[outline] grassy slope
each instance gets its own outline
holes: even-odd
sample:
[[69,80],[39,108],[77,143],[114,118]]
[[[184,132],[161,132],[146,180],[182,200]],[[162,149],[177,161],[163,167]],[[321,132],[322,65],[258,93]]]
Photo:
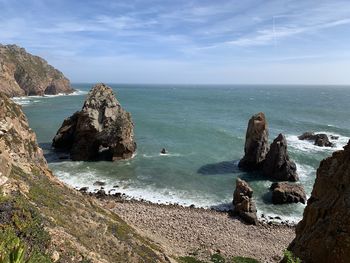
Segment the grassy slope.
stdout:
[[15,238],[19,238],[26,248],[26,259],[33,263],[50,262],[53,255],[59,255],[59,262],[167,262],[167,258],[160,249],[149,240],[141,236],[117,215],[100,207],[95,201],[66,186],[57,180],[48,169],[33,132],[29,130],[27,121],[20,107],[8,99],[0,93],[0,150],[0,263],[1,261],[1,253],[13,247]]

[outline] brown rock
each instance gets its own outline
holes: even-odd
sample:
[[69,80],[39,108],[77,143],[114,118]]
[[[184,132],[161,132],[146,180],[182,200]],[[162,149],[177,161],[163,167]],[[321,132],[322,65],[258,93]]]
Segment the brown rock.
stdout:
[[[306,140],[313,141],[314,143],[314,145],[322,147],[333,147],[334,145],[334,144],[330,142],[328,136],[325,134],[317,134],[310,132],[306,132],[301,135],[297,137],[301,140]],[[338,139],[338,137],[332,135],[331,138],[334,139]]]
[[332,156],[320,162],[320,166],[317,171],[317,176],[311,196],[304,211],[303,220],[297,225],[296,232],[296,237],[290,245],[289,248],[294,254],[305,262],[326,263],[330,262],[345,263],[350,262],[350,141],[343,151],[335,151]]
[[273,183],[270,188],[272,192],[272,200],[273,204],[297,203],[300,202],[304,204],[306,203],[306,194],[304,189],[302,185],[300,184],[295,184],[284,182],[280,182],[276,183]]
[[252,198],[253,192],[252,188],[248,185],[248,183],[243,180],[239,178],[237,178],[236,182],[236,186],[233,197],[234,213],[235,213],[241,217],[247,223],[256,225],[258,222],[256,212],[257,214],[255,203]]
[[134,140],[133,125],[130,114],[123,109],[115,97],[111,88],[104,84],[96,84],[89,93],[81,111],[75,113],[64,121],[53,140],[53,147],[65,151],[69,151],[72,160],[105,160],[112,161],[131,158],[136,149],[136,144]]
[[240,160],[239,165],[240,168],[246,170],[253,170],[260,169],[264,160],[269,149],[268,140],[268,126],[265,117],[264,113],[260,112],[259,114],[253,115],[249,121],[248,126],[246,133],[245,149],[245,153],[244,157]]
[[279,134],[277,138],[273,142],[270,147],[270,149],[266,157],[263,167],[263,173],[268,177],[274,180],[285,181],[298,181],[298,176],[296,170],[297,170],[296,166],[294,162],[290,160],[287,149],[287,142],[283,134]]
[[37,56],[33,56],[25,51],[26,50],[15,45],[0,45],[0,91],[11,97],[16,96],[44,95],[46,94],[71,93],[74,91],[71,87],[68,79],[59,71],[50,65],[43,59]]

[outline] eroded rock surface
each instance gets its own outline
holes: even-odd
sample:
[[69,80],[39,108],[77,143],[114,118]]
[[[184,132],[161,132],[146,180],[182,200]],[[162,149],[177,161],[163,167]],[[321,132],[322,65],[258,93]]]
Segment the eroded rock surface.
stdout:
[[70,87],[70,82],[61,72],[50,65],[43,59],[37,56],[34,56],[26,52],[24,48],[21,48],[15,45],[0,45],[0,91],[10,97],[17,96],[43,95],[47,94],[51,95],[61,93],[72,93],[74,90]]
[[268,125],[264,113],[260,112],[260,113],[253,115],[249,121],[246,133],[245,149],[244,147],[245,154],[244,157],[240,160],[239,165],[240,168],[246,170],[253,170],[260,169],[264,160],[269,149],[268,140]]
[[70,156],[72,160],[81,160],[85,161],[92,160],[104,160],[113,161],[131,158],[136,149],[136,144],[134,140],[133,124],[130,113],[124,110],[116,98],[111,88],[106,85],[101,83],[94,86],[89,93],[81,111],[75,113],[64,121],[53,140],[53,147],[70,152]]
[[269,151],[264,162],[263,169],[264,174],[271,179],[281,181],[297,181],[298,179],[296,164],[290,160],[287,149],[287,142],[285,137],[283,134],[279,134],[277,138],[273,142],[270,147]]
[[255,224],[255,226],[258,222],[257,217],[257,211],[254,200],[252,199],[253,191],[251,187],[249,186],[247,182],[239,178],[237,178],[236,183],[236,187],[233,196],[234,213],[235,213],[241,217],[244,221],[250,224]]
[[337,151],[333,153],[331,157],[327,158],[321,162],[317,172],[317,176],[311,196],[304,211],[303,219],[298,225],[296,229],[296,237],[289,247],[292,252],[304,262],[317,263],[335,262],[342,263],[350,262],[350,142],[345,146],[343,151]]
[[276,183],[273,183],[270,188],[272,192],[272,200],[273,204],[297,203],[300,202],[304,204],[306,203],[306,194],[304,189],[302,185],[300,184],[295,184],[284,182],[280,182]]

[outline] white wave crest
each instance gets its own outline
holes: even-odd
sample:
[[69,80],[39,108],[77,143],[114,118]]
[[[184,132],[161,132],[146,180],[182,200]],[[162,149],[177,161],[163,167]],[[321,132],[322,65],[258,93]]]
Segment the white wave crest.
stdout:
[[[297,151],[308,152],[320,152],[325,151],[332,152],[338,150],[342,150],[345,145],[346,145],[350,138],[349,137],[334,133],[321,131],[319,131],[314,133],[318,134],[322,133],[327,135],[329,139],[334,145],[334,147],[322,147],[314,145],[313,141],[305,140],[300,140],[297,135],[287,135],[286,139],[287,139],[289,147],[296,149]],[[338,139],[333,139],[332,140],[331,135],[339,137]]]
[[87,94],[87,91],[77,90],[73,91],[75,92],[69,94],[63,93],[61,93],[53,95],[46,95],[40,96],[34,95],[36,96],[30,96],[12,97],[11,99],[16,103],[20,105],[25,106],[40,102],[42,99],[46,99],[64,96],[74,96]]

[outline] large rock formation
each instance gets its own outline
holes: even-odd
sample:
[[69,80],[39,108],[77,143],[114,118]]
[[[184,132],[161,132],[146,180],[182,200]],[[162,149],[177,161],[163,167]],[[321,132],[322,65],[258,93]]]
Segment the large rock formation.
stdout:
[[[301,140],[306,140],[313,141],[314,143],[314,145],[322,147],[333,147],[334,145],[334,144],[330,142],[328,136],[325,134],[317,134],[310,132],[306,132],[299,136],[298,135],[298,139]],[[339,137],[331,135],[333,136],[330,136],[335,139],[336,139]]]
[[134,140],[133,125],[130,114],[123,109],[115,97],[111,88],[104,84],[96,84],[89,93],[81,111],[75,113],[64,121],[53,140],[53,147],[70,152],[70,156],[72,160],[106,160],[113,161],[123,159],[131,158],[136,149],[136,144]]
[[260,112],[259,114],[253,115],[249,121],[246,133],[245,149],[245,154],[243,158],[239,161],[239,167],[245,170],[253,170],[260,169],[264,160],[269,149],[268,140],[268,127],[266,119],[264,113]]
[[9,254],[16,246],[16,238],[25,249],[23,262],[63,262],[67,263],[88,262],[104,263],[115,262],[174,262],[162,252],[162,248],[147,238],[143,237],[118,216],[114,213],[101,207],[94,199],[85,196],[58,181],[48,168],[42,152],[37,143],[35,133],[28,127],[28,123],[20,107],[0,92],[0,240],[1,245],[0,254],[4,262],[8,262]]
[[69,80],[59,71],[50,65],[43,59],[37,56],[33,56],[25,51],[26,50],[15,45],[0,45],[0,91],[11,97],[16,96],[23,96],[52,94],[65,93],[71,93],[75,90],[71,88]]
[[275,204],[296,203],[300,202],[304,204],[306,203],[306,194],[304,189],[302,185],[300,184],[295,184],[284,182],[276,182],[278,183],[273,183],[270,188],[272,192],[272,203]]
[[332,156],[322,161],[317,171],[317,176],[311,196],[304,211],[303,220],[297,225],[296,232],[296,236],[289,248],[294,254],[305,262],[326,263],[330,262],[345,263],[350,262],[350,141],[343,151],[335,151]]
[[298,181],[298,176],[296,170],[297,170],[296,166],[294,162],[290,160],[287,150],[287,142],[285,136],[279,134],[277,138],[273,142],[270,147],[269,151],[264,162],[263,169],[264,174],[271,179],[281,181]]
[[248,185],[248,183],[243,180],[239,178],[237,178],[236,183],[236,187],[233,196],[234,213],[238,215],[246,222],[250,224],[255,224],[255,226],[258,222],[257,217],[257,210],[255,204],[255,203],[252,198],[253,192],[252,188]]

